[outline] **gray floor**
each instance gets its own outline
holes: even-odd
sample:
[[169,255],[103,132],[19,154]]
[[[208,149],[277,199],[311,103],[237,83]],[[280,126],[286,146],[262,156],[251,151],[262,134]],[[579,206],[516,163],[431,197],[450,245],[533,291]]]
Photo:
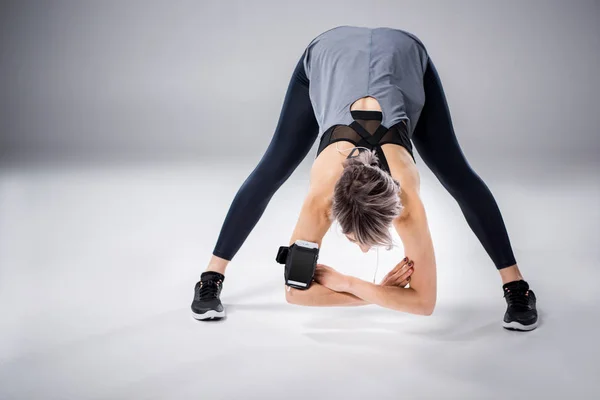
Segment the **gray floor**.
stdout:
[[[436,249],[439,279],[438,306],[431,317],[405,315],[373,306],[358,308],[306,308],[289,305],[284,302],[281,267],[273,261],[278,245],[286,243],[292,231],[307,183],[307,174],[297,174],[275,195],[267,211],[229,268],[222,297],[229,315],[223,322],[198,323],[188,313],[194,285],[207,260],[232,197],[250,169],[246,165],[222,170],[206,165],[159,165],[151,167],[114,167],[2,169],[0,181],[0,399],[399,399],[505,399],[510,392],[521,398],[599,398],[599,361],[600,273],[598,262],[600,186],[596,167],[582,166],[567,178],[557,173],[534,179],[515,173],[487,174],[486,179],[502,209],[518,261],[539,298],[541,327],[527,334],[504,331],[500,326],[504,305],[498,274],[464,221],[458,207],[430,174],[424,174],[422,192]],[[324,241],[320,261],[350,274],[372,280],[377,253],[363,254],[343,238],[335,225]],[[404,256],[400,246],[391,252],[381,252],[377,280]]]

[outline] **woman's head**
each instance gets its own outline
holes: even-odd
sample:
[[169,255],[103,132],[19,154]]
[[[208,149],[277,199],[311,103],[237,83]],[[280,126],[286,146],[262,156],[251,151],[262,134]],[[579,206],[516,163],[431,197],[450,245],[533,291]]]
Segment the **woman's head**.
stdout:
[[392,222],[402,211],[399,195],[400,191],[399,182],[395,180],[378,166],[378,160],[376,154],[372,151],[363,151],[358,156],[346,159],[343,164],[344,168],[341,176],[335,186],[333,197],[332,214],[333,219],[337,220],[343,233],[347,236],[349,240],[358,244],[364,252],[374,246],[384,246],[388,249],[392,247],[392,239],[389,228]]

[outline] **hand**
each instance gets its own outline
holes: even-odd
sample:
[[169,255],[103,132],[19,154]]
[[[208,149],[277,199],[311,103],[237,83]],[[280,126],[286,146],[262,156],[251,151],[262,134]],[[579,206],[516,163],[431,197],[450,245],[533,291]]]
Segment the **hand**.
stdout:
[[346,292],[349,285],[349,281],[350,277],[342,274],[332,268],[322,264],[317,264],[314,277],[314,280],[318,283],[334,291],[339,292]]
[[406,287],[410,282],[412,273],[414,272],[414,262],[406,257],[400,262],[385,276],[380,284],[382,286],[395,286]]

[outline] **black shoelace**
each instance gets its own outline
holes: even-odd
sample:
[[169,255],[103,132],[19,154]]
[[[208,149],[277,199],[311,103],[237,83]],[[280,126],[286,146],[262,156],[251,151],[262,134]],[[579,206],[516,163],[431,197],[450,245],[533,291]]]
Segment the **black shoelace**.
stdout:
[[529,298],[528,296],[529,290],[513,290],[505,289],[504,297],[507,299],[509,305],[517,306],[525,308],[529,306]]
[[221,280],[213,281],[215,280],[208,280],[200,282],[202,283],[200,285],[199,296],[201,300],[217,298],[221,282]]

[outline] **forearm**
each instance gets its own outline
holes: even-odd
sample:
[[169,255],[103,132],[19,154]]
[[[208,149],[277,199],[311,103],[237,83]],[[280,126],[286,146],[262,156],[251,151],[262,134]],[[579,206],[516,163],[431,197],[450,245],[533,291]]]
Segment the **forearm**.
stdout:
[[383,286],[365,281],[354,277],[350,277],[347,292],[368,303],[399,311],[422,315],[430,315],[432,310],[428,303],[423,295],[412,288],[405,288],[394,286]]
[[334,291],[316,282],[313,282],[308,290],[300,290],[292,288],[288,291],[286,286],[286,299],[288,303],[307,306],[356,306],[369,304],[370,303],[350,293],[338,292]]

